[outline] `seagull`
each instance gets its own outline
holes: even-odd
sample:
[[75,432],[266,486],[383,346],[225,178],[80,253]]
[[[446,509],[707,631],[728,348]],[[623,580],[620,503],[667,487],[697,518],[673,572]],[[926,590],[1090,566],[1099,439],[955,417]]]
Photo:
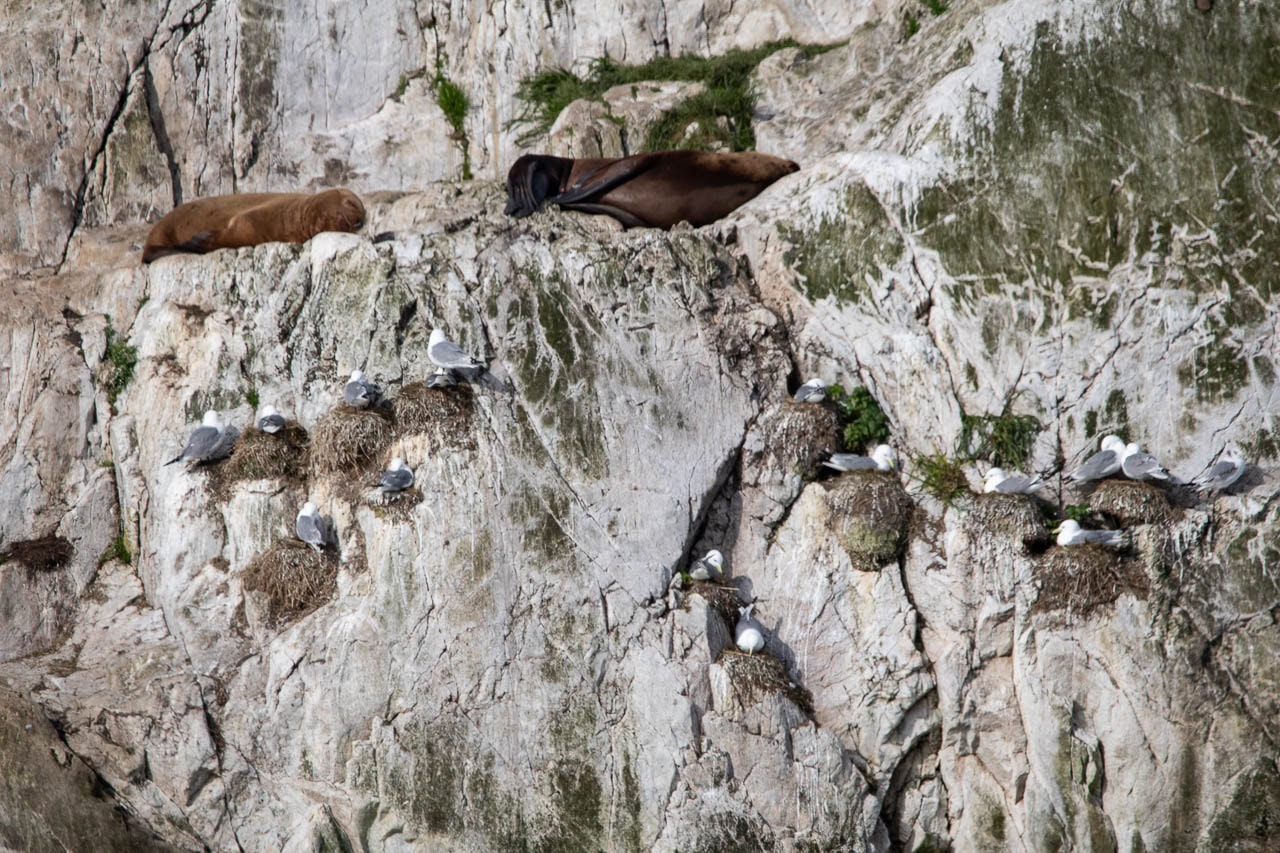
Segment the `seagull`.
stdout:
[[1121,459],[1121,470],[1126,477],[1133,480],[1161,480],[1166,481],[1170,479],[1169,472],[1163,468],[1155,457],[1142,451],[1137,444],[1131,442],[1125,446]]
[[1100,451],[1091,456],[1073,472],[1069,475],[1071,479],[1081,482],[1101,479],[1112,475],[1119,471],[1121,466],[1121,460],[1126,448],[1124,443],[1117,435],[1107,435],[1100,442]]
[[322,552],[325,546],[326,535],[326,529],[324,521],[318,511],[318,506],[313,502],[309,501],[304,504],[296,519],[295,530],[297,537],[318,552]]
[[280,431],[284,426],[286,422],[284,417],[280,414],[274,406],[268,404],[264,406],[257,421],[257,428],[264,433],[274,434]]
[[764,645],[764,628],[752,615],[754,603],[743,607],[739,607],[740,617],[735,627],[735,642],[738,648],[749,655],[761,650]]
[[797,402],[820,402],[826,398],[826,390],[827,386],[823,379],[818,378],[809,380],[798,388],[793,398]]
[[1199,490],[1211,490],[1224,491],[1234,484],[1243,474],[1247,466],[1240,452],[1234,447],[1226,447],[1219,461],[1195,479],[1194,484]]
[[382,398],[382,390],[380,386],[366,380],[364,373],[359,370],[354,370],[344,387],[343,394],[345,405],[357,408],[366,408],[376,406]]
[[235,428],[225,428],[217,411],[206,411],[201,425],[192,432],[182,452],[176,457],[163,464],[167,465],[182,461],[208,462],[223,458],[229,454],[239,433]]
[[881,472],[888,472],[896,469],[896,457],[891,447],[882,443],[875,448],[871,456],[865,456],[847,453],[832,454],[830,458],[821,464],[841,472],[850,471],[873,470]]
[[[431,334],[428,346],[428,358],[441,369],[437,373],[447,373],[453,380],[450,384],[454,384],[458,379],[497,391],[511,391],[506,383],[499,379],[487,370],[485,363],[474,358],[466,353],[455,343],[447,339],[443,330],[435,327]],[[443,380],[432,379],[436,384],[428,383],[428,387],[443,387]]]
[[1031,494],[1041,485],[1041,478],[1037,476],[1033,478],[1019,475],[1007,475],[1003,469],[996,467],[989,470],[986,475],[984,486],[984,493],[1021,494]]
[[1108,530],[1084,530],[1074,519],[1067,519],[1061,523],[1057,537],[1057,544],[1064,547],[1085,544],[1099,544],[1111,546],[1118,546],[1123,543],[1124,531]]
[[382,473],[378,487],[382,494],[384,500],[392,493],[397,493],[409,488],[414,484],[414,471],[407,466],[402,458],[396,457],[391,460],[387,470]]
[[723,575],[723,557],[720,550],[709,550],[706,555],[694,562],[690,568],[689,575],[692,579],[706,581],[713,577],[719,577]]

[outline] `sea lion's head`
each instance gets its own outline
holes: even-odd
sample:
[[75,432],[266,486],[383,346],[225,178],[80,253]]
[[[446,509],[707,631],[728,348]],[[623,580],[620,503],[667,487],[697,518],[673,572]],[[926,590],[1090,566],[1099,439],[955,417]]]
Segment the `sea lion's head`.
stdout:
[[341,188],[327,190],[317,194],[311,202],[322,231],[357,232],[365,225],[365,209],[359,198],[348,189]]
[[547,155],[526,154],[519,158],[508,171],[507,188],[509,199],[505,209],[506,213],[520,219],[537,211],[544,200],[561,192],[562,186],[573,166],[573,160]]

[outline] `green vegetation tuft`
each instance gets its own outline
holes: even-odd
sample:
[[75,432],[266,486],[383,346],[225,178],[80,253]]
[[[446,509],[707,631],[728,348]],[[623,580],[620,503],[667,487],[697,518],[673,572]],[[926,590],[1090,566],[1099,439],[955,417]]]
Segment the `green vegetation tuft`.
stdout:
[[259,395],[255,388],[251,387],[245,394],[245,398],[248,405],[256,411],[259,405],[260,399]]
[[118,339],[108,317],[108,324],[106,328],[106,346],[104,360],[106,374],[104,384],[109,403],[114,404],[133,376],[137,360],[137,349]]
[[933,16],[940,16],[948,10],[948,4],[943,0],[921,0],[924,6]]
[[961,432],[957,445],[958,455],[965,460],[988,459],[996,466],[1003,467],[1021,468],[1028,464],[1035,439],[1043,427],[1034,416],[1024,415],[976,416],[961,414]]
[[99,560],[99,566],[111,560],[117,560],[126,564],[131,564],[133,561],[133,557],[123,533],[120,533],[113,541],[102,554]]
[[1064,518],[1073,520],[1080,522],[1086,519],[1091,513],[1091,508],[1089,504],[1070,504],[1063,507],[1063,514]]
[[453,130],[453,137],[458,144],[463,155],[463,163],[462,176],[465,181],[473,178],[469,154],[469,142],[465,128],[465,117],[470,107],[469,98],[463,90],[446,76],[442,66],[438,66],[434,80],[434,86],[437,102]]
[[917,16],[909,12],[905,17],[904,24],[904,40],[908,40],[916,34],[920,28],[919,20]]
[[919,481],[925,490],[944,501],[948,502],[956,497],[969,491],[968,481],[959,461],[941,454],[919,456],[913,460],[913,468]]
[[[678,56],[659,57],[642,65],[622,65],[607,57],[594,59],[584,80],[566,69],[546,70],[522,79],[515,95],[525,105],[512,124],[529,128],[517,138],[523,147],[546,134],[563,109],[575,99],[601,99],[605,91],[615,86],[651,81],[704,82],[707,91],[674,107],[655,124],[645,141],[644,151],[678,148],[698,149],[719,145],[736,151],[753,150],[755,143],[751,122],[754,111],[754,96],[750,90],[750,76],[761,61],[780,49],[798,47],[808,59],[840,45],[799,45],[790,38],[749,50],[732,50],[718,57]],[[686,138],[686,130],[696,121],[699,130]]]
[[889,435],[889,426],[887,417],[876,400],[865,387],[859,386],[846,393],[840,384],[830,385],[827,392],[837,411],[845,450],[861,453],[868,447],[887,442]]

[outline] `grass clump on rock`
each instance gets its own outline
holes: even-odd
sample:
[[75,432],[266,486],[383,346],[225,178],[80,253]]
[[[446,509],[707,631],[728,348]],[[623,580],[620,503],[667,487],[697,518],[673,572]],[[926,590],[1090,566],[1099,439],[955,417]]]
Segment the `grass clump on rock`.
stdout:
[[845,450],[861,454],[868,447],[887,442],[889,438],[889,425],[887,417],[869,390],[862,386],[854,387],[847,394],[839,384],[828,387],[828,395],[839,414]]
[[320,471],[328,473],[357,470],[367,470],[376,464],[391,441],[393,430],[387,415],[377,410],[359,409],[342,405],[323,416],[312,431],[311,461]]
[[475,405],[475,392],[469,384],[461,384],[444,388],[429,388],[421,383],[413,383],[403,387],[392,403],[396,426],[401,434],[427,435],[433,438],[431,450],[449,447],[456,449],[475,449],[475,440],[472,428]]
[[266,617],[273,624],[291,621],[309,613],[332,598],[336,594],[337,562],[323,552],[318,552],[302,542],[286,540],[278,542],[267,551],[254,557],[244,569],[242,575],[243,590],[261,593],[265,598]]
[[1004,468],[1022,469],[1028,466],[1036,437],[1043,428],[1035,416],[1025,415],[976,416],[961,413],[961,430],[957,448],[958,455],[966,460],[989,459],[993,465]]
[[896,476],[870,471],[856,471],[843,474],[828,491],[827,497],[832,528],[855,569],[862,571],[877,571],[884,565],[897,559],[905,545],[907,532],[914,505]]
[[968,480],[960,463],[942,454],[920,456],[914,460],[914,469],[923,488],[937,498],[949,503],[960,495],[969,493]]
[[32,571],[54,571],[65,565],[74,554],[74,549],[69,540],[54,534],[35,539],[13,542],[4,550],[0,552],[0,565],[11,560],[20,563]]

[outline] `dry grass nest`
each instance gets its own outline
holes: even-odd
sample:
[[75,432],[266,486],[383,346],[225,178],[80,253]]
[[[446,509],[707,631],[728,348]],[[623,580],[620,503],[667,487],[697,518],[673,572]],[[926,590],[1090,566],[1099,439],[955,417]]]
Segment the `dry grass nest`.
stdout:
[[223,485],[249,480],[266,479],[286,479],[300,482],[305,480],[307,471],[309,435],[298,423],[290,421],[275,434],[268,434],[254,427],[247,428],[239,438],[230,457],[215,470]]
[[1028,549],[1037,552],[1045,551],[1054,541],[1045,523],[1044,515],[1035,498],[1028,495],[991,493],[977,495],[972,502],[967,524],[1002,537],[1019,541]]
[[383,453],[392,440],[393,430],[387,414],[379,410],[359,409],[342,405],[323,416],[313,429],[311,447],[311,462],[321,471],[327,473],[370,469],[381,461]]
[[914,508],[914,504],[894,474],[868,471],[856,471],[843,474],[828,488],[827,497],[833,528],[855,568],[862,571],[876,571],[899,556],[905,543]]
[[0,563],[12,560],[20,563],[32,571],[54,571],[65,565],[73,557],[74,549],[69,540],[54,534],[36,539],[13,542],[0,553]]
[[813,703],[810,691],[790,679],[782,662],[768,653],[762,652],[749,655],[730,647],[722,652],[718,662],[724,668],[744,707],[756,704],[772,694],[781,694],[792,702],[808,716],[813,717]]
[[760,421],[764,450],[759,456],[771,458],[771,466],[798,473],[808,481],[824,470],[820,463],[841,449],[841,435],[837,414],[821,404],[803,403],[788,400]]
[[1171,504],[1164,489],[1150,482],[1109,479],[1101,482],[1089,498],[1090,509],[1111,520],[1117,527],[1128,527],[1141,524],[1162,524],[1172,520],[1183,512]]
[[702,597],[712,609],[718,613],[729,627],[732,635],[732,630],[739,617],[739,608],[742,604],[737,588],[720,585],[709,581],[691,580],[688,586],[688,592]]
[[1124,552],[1108,546],[1089,544],[1051,549],[1037,560],[1034,572],[1038,595],[1031,608],[1032,613],[1066,610],[1086,617],[1102,606],[1113,603],[1122,594],[1127,592],[1145,600],[1150,590],[1150,581],[1138,561],[1126,558]]
[[429,388],[421,383],[413,383],[403,387],[392,403],[397,428],[403,434],[422,434],[433,438],[431,451],[447,447],[458,449],[474,449],[476,445],[472,428],[475,405],[475,392],[469,384],[460,384],[444,388]]
[[337,561],[329,552],[318,553],[305,543],[283,540],[273,545],[269,550],[254,557],[242,572],[242,585],[245,590],[259,592],[265,595],[268,620],[274,625],[296,619],[312,611],[333,597],[336,593]]

